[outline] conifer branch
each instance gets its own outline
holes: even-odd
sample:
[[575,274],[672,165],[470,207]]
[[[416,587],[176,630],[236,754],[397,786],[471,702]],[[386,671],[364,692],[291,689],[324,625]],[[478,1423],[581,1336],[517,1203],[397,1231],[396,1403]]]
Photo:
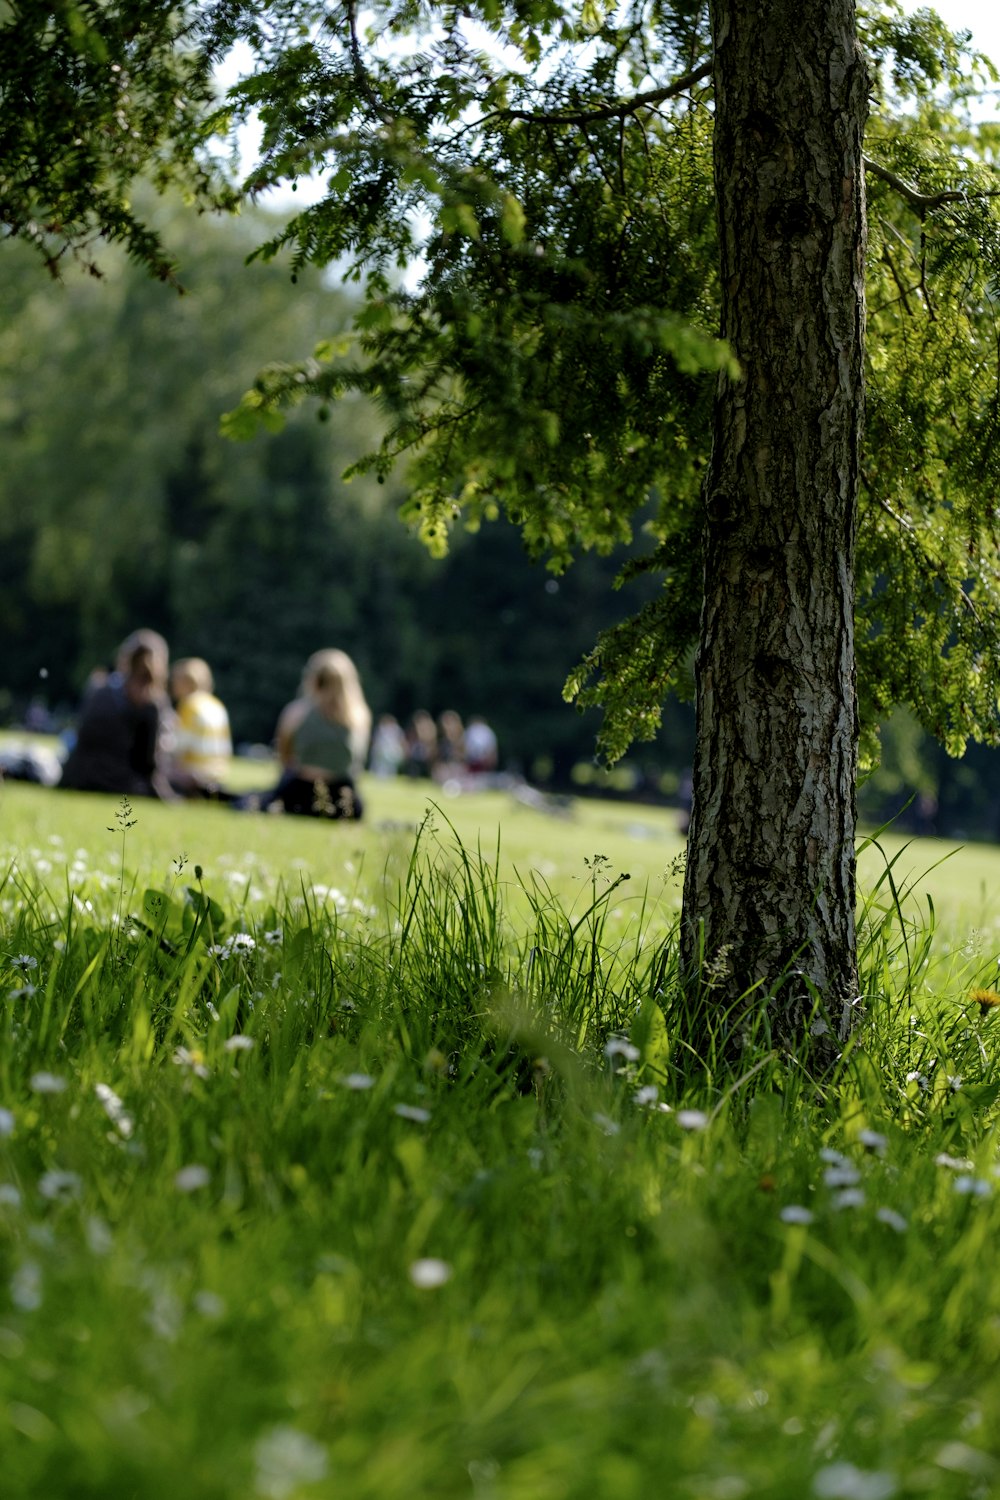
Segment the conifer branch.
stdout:
[[867,157],[863,157],[864,169],[890,186],[920,214],[952,202],[959,202],[1000,196],[1000,189],[970,192],[964,189],[944,190],[935,194],[923,194],[891,170]]
[[708,60],[664,87],[636,95],[631,98],[588,109],[552,112],[509,109],[498,111],[491,117],[507,120],[522,120],[530,123],[583,125],[615,118],[623,118],[644,109],[678,97],[712,74],[713,62]]

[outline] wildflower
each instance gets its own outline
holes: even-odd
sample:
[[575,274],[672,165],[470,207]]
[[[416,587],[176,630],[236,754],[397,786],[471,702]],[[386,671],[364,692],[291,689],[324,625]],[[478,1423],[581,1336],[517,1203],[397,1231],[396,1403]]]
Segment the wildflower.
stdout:
[[839,1210],[864,1206],[866,1200],[864,1191],[856,1187],[847,1187],[835,1194],[831,1202],[834,1210]]
[[930,1087],[930,1081],[927,1076],[917,1070],[913,1070],[906,1075],[906,1084],[915,1083],[921,1091],[927,1091]]
[[42,1196],[51,1201],[60,1201],[79,1196],[83,1186],[81,1177],[76,1172],[55,1169],[47,1172],[40,1178],[38,1186]]
[[639,1048],[622,1036],[611,1036],[604,1047],[604,1055],[609,1061],[619,1057],[627,1063],[635,1062],[640,1059],[641,1053]]
[[268,945],[273,947],[280,946],[283,941],[283,930],[279,928],[264,932],[263,939]]
[[132,1133],[134,1126],[133,1120],[125,1108],[122,1101],[108,1085],[98,1082],[95,1086],[95,1093],[109,1119],[116,1127],[121,1135],[127,1139]]
[[29,1081],[30,1088],[35,1092],[41,1094],[58,1094],[64,1092],[68,1086],[67,1082],[64,1078],[45,1071],[33,1073]]
[[972,1171],[973,1164],[970,1160],[953,1157],[947,1153],[942,1152],[934,1157],[934,1164],[941,1167],[962,1172]]
[[426,1123],[430,1121],[432,1113],[428,1109],[404,1103],[398,1103],[393,1108],[393,1112],[398,1116],[416,1123]]
[[785,1206],[781,1209],[779,1217],[785,1223],[801,1225],[810,1225],[814,1219],[814,1215],[809,1209],[801,1205],[793,1204]]
[[446,1261],[435,1258],[421,1258],[411,1264],[408,1272],[411,1283],[419,1289],[433,1289],[444,1285],[453,1274],[451,1265]]
[[248,1051],[253,1049],[255,1045],[254,1039],[241,1033],[237,1033],[228,1037],[224,1043],[224,1050],[231,1053],[239,1051]]
[[993,1007],[1000,1006],[1000,993],[990,988],[974,988],[970,993],[970,1000],[979,1006],[981,1017],[985,1017]]
[[901,1214],[889,1207],[882,1206],[876,1210],[875,1217],[878,1221],[887,1225],[898,1233],[904,1233],[908,1226],[908,1222]]
[[12,1001],[24,1000],[33,998],[37,991],[37,987],[30,983],[26,983],[21,986],[9,990],[7,998]]
[[316,1440],[292,1427],[282,1425],[271,1428],[255,1443],[254,1454],[256,1468],[254,1486],[257,1493],[269,1500],[285,1500],[306,1485],[322,1481],[327,1475],[327,1450]]
[[372,1088],[375,1083],[375,1078],[368,1074],[359,1072],[353,1072],[339,1079],[341,1085],[353,1091],[364,1091]]
[[0,1206],[14,1208],[18,1208],[21,1203],[21,1195],[17,1187],[11,1183],[5,1182],[0,1184]]
[[174,1052],[172,1061],[178,1066],[192,1073],[199,1078],[206,1079],[210,1076],[210,1071],[206,1064],[203,1052],[199,1049],[189,1049],[180,1045]]
[[208,952],[212,955],[224,960],[236,956],[245,956],[255,952],[257,945],[255,939],[249,934],[241,932],[233,934],[222,943],[210,945]]
[[833,1188],[845,1188],[852,1187],[860,1181],[860,1174],[852,1164],[846,1163],[842,1165],[828,1167],[824,1174],[823,1179],[826,1186]]
[[898,1487],[894,1476],[886,1471],[868,1471],[860,1469],[850,1462],[838,1462],[824,1467],[814,1477],[812,1489],[818,1500],[889,1500],[897,1493]]
[[819,1151],[820,1159],[833,1167],[852,1168],[852,1164],[849,1158],[839,1151],[833,1148],[825,1147]]
[[988,1197],[992,1191],[992,1186],[988,1181],[968,1174],[963,1174],[956,1177],[954,1183],[954,1189],[959,1194],[976,1197]]
[[678,1110],[675,1116],[677,1123],[683,1130],[698,1131],[705,1129],[709,1122],[708,1115],[701,1110],[693,1109]]
[[633,1100],[636,1105],[642,1107],[656,1104],[658,1100],[658,1087],[654,1084],[648,1084],[637,1089],[633,1096]]
[[175,1174],[174,1185],[177,1191],[187,1193],[193,1192],[208,1185],[211,1179],[211,1175],[207,1167],[200,1164],[191,1164],[182,1168]]
[[215,1321],[222,1318],[226,1312],[226,1304],[223,1298],[216,1293],[208,1289],[202,1289],[197,1292],[193,1299],[194,1306],[201,1316],[210,1321]]
[[595,1111],[592,1116],[593,1121],[606,1136],[616,1136],[620,1131],[620,1126],[618,1123],[599,1111]]
[[43,1298],[42,1293],[42,1278],[40,1268],[36,1262],[29,1261],[21,1264],[11,1277],[10,1286],[11,1299],[17,1307],[23,1311],[35,1311],[41,1306]]
[[96,1215],[92,1215],[85,1221],[85,1235],[88,1248],[93,1255],[101,1257],[110,1253],[114,1243],[111,1231],[106,1222]]
[[15,1115],[9,1110],[0,1106],[0,1139],[8,1136],[13,1133],[15,1126]]
[[859,1134],[858,1138],[859,1142],[866,1150],[878,1155],[883,1155],[887,1145],[887,1137],[871,1129],[863,1129]]
[[37,959],[33,956],[28,954],[20,954],[9,959],[9,967],[24,973],[37,969],[38,965]]

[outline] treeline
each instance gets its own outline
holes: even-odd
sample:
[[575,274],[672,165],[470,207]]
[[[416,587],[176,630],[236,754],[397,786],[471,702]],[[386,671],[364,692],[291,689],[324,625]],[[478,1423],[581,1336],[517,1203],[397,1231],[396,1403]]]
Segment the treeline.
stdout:
[[[407,716],[417,707],[485,713],[499,734],[503,759],[538,777],[567,782],[572,767],[592,761],[597,714],[579,714],[560,698],[564,678],[603,629],[656,586],[640,583],[616,594],[611,585],[621,561],[586,556],[558,579],[530,560],[513,528],[499,521],[472,535],[457,529],[447,558],[435,561],[397,518],[406,475],[384,486],[364,476],[345,484],[342,472],[377,440],[378,415],[358,400],[340,402],[322,422],[315,408],[297,413],[281,430],[238,445],[219,436],[219,418],[238,401],[266,360],[296,359],[348,324],[346,294],[312,273],[292,280],[286,267],[243,262],[269,230],[263,215],[225,221],[184,217],[181,296],[108,255],[103,280],[73,276],[52,284],[16,246],[4,246],[0,348],[0,711],[10,720],[37,698],[59,713],[73,710],[90,669],[107,663],[117,641],[138,623],[161,629],[175,654],[202,654],[212,663],[239,741],[269,741],[279,709],[295,691],[302,663],[316,647],[336,643],[356,658],[374,711]],[[634,760],[649,784],[674,786],[690,757],[691,711],[678,705],[655,747],[637,747]],[[176,246],[180,218],[162,227]]]
[[[602,629],[631,610],[657,586],[653,580],[612,588],[621,560],[586,555],[558,579],[527,557],[515,529],[500,520],[473,534],[456,529],[448,557],[436,561],[398,519],[406,474],[383,486],[367,476],[344,483],[342,472],[377,440],[378,414],[358,400],[340,402],[322,422],[315,408],[298,411],[281,430],[241,444],[221,437],[218,424],[269,359],[297,360],[348,323],[347,295],[312,272],[292,280],[286,267],[243,262],[269,230],[264,215],[225,220],[168,217],[164,236],[176,246],[183,223],[182,296],[108,254],[102,280],[73,275],[53,284],[17,245],[5,244],[0,316],[0,721],[21,719],[33,699],[64,715],[72,714],[90,669],[107,663],[118,640],[139,622],[163,631],[176,655],[201,654],[212,663],[239,742],[266,742],[309,654],[320,645],[339,644],[357,659],[373,709],[406,718],[416,707],[485,713],[498,732],[504,762],[557,785],[677,794],[693,752],[691,707],[672,703],[656,743],[633,747],[627,768],[607,776],[592,765],[598,713],[579,713],[561,699],[562,682]],[[861,812],[869,823],[899,815],[900,826],[968,838],[1000,838],[1000,759],[995,751],[973,747],[956,763],[904,713],[883,730],[883,766],[860,787]]]

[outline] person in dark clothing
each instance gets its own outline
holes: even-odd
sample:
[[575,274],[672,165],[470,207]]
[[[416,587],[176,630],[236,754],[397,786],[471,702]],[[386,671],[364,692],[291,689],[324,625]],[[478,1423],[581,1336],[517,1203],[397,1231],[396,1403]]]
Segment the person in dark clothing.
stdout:
[[67,789],[174,799],[162,762],[161,746],[166,695],[166,648],[152,632],[137,632],[124,643],[118,659],[118,668],[104,684],[89,691],[82,706],[75,743],[64,765],[59,785]]

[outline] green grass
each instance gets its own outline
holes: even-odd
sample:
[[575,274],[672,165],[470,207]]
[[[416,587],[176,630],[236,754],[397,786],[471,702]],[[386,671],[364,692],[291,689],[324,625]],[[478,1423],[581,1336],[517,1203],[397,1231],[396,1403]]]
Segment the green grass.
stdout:
[[889,840],[864,855],[863,1026],[837,1080],[820,1089],[789,1060],[755,1047],[738,1073],[694,1067],[674,1046],[678,1001],[670,985],[679,845],[670,813],[582,803],[565,819],[493,795],[449,801],[426,818],[426,789],[373,783],[362,828],[142,803],[126,821],[117,802],[8,785],[0,795],[0,1444],[4,1498],[308,1497],[629,1500],[660,1491],[680,1500],[877,1496],[990,1497],[1000,1477],[1000,1297],[993,1265],[999,1229],[995,1015],[968,1002],[969,989],[997,976],[988,902],[996,850],[962,851],[907,889],[943,850]]

